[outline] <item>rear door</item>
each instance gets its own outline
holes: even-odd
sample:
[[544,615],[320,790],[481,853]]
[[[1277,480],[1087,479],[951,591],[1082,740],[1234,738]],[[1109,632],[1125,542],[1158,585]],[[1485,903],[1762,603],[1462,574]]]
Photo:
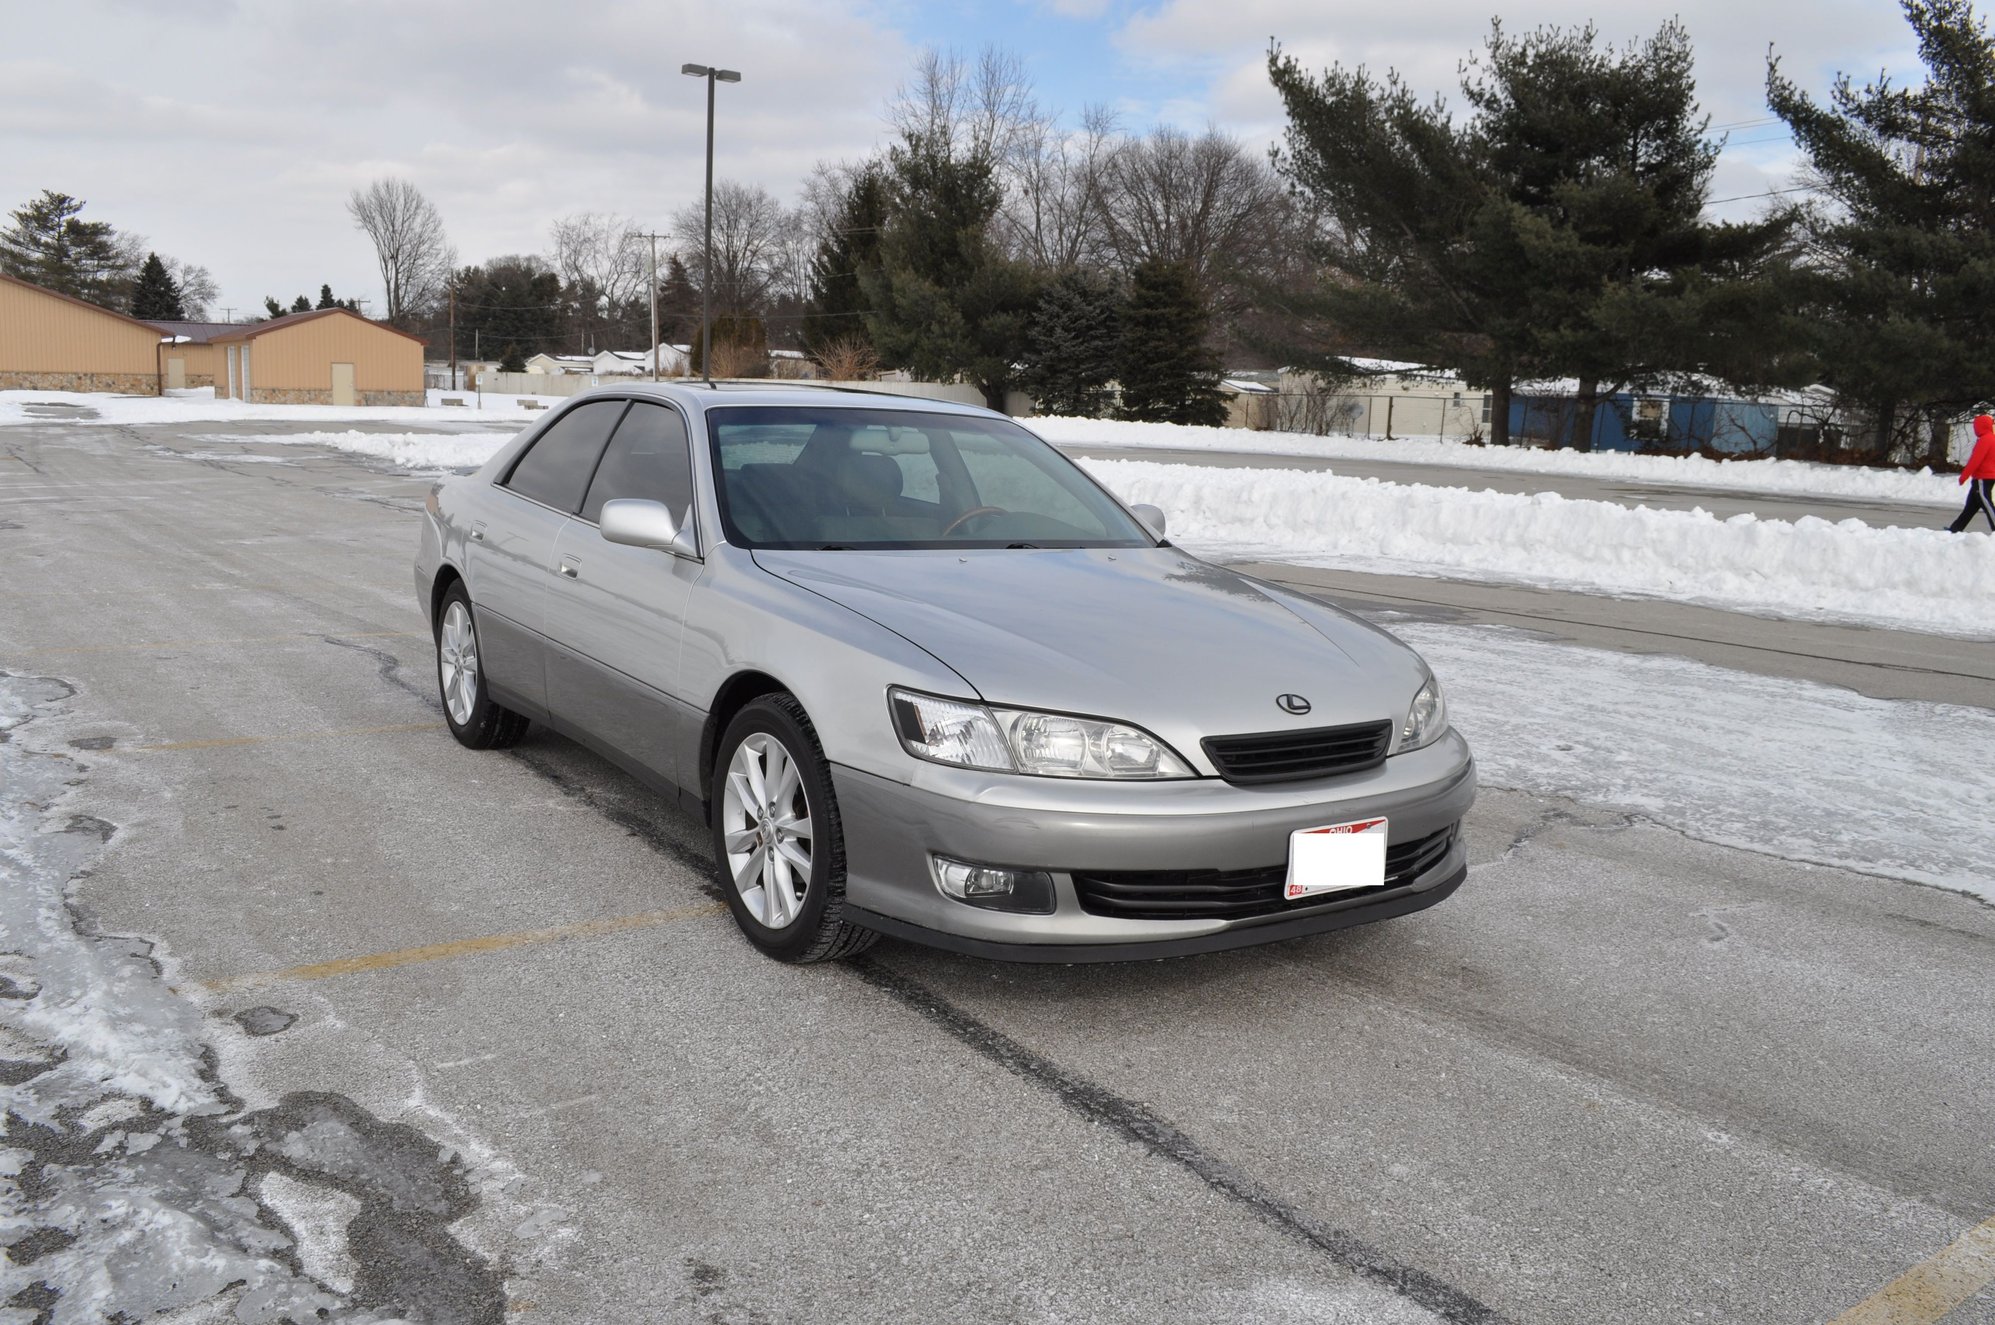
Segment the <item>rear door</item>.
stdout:
[[472,513],[465,575],[478,618],[481,660],[486,679],[498,691],[518,697],[536,709],[546,707],[544,620],[549,583],[555,578],[555,543],[580,506],[607,440],[628,404],[622,400],[582,402],[559,415],[535,440],[479,506],[490,515]]
[[704,564],[662,551],[609,543],[596,527],[604,502],[623,497],[663,502],[683,524],[693,519],[693,481],[687,423],[676,408],[643,400],[632,404],[606,448],[577,517],[563,528],[556,545],[556,574],[549,588],[546,621],[548,706],[555,712],[677,786],[688,786],[686,770],[697,758],[698,711],[682,694],[679,664],[685,605]]

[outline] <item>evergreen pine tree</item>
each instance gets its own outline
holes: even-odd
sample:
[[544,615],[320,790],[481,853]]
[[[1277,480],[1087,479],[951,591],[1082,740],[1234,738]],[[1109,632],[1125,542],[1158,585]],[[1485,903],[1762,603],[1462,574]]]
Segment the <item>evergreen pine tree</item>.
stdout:
[[321,288],[321,293],[314,309],[321,310],[343,307],[343,305],[333,297],[329,283],[324,283]]
[[879,164],[869,161],[852,178],[830,233],[821,243],[811,265],[808,298],[801,329],[804,351],[816,355],[836,342],[867,338],[864,314],[867,308],[863,282],[867,274],[878,272],[883,231],[889,218],[890,196],[888,179]]
[[958,148],[942,130],[910,130],[890,152],[893,208],[882,238],[879,268],[861,271],[860,282],[867,310],[863,321],[882,362],[934,381],[966,380],[980,388],[990,408],[1001,409],[1026,346],[1030,315],[1039,294],[1036,274],[1001,251],[990,230],[1003,194],[994,162],[980,150]]
[[1122,417],[1129,420],[1217,426],[1225,424],[1228,409],[1219,388],[1219,365],[1206,343],[1210,320],[1191,271],[1183,264],[1152,259],[1138,265],[1132,273],[1129,296],[1122,310],[1119,356]]
[[660,281],[658,301],[661,344],[691,344],[700,336],[701,299],[699,291],[691,279],[688,268],[677,253],[669,255],[665,272]]
[[149,320],[183,320],[185,316],[180,290],[157,253],[149,253],[136,281],[130,310],[133,317]]
[[287,311],[274,297],[265,296],[264,305],[268,318],[274,319],[284,317]]
[[1967,0],[1904,0],[1902,5],[1927,73],[1922,86],[1900,88],[1881,78],[1859,90],[1845,74],[1835,81],[1826,105],[1818,104],[1770,65],[1768,89],[1770,107],[1789,126],[1836,208],[1815,218],[1812,237],[1822,262],[1807,274],[1807,318],[1824,382],[1869,416],[1871,458],[1884,462],[1900,449],[1930,464],[1946,463],[1949,419],[1995,397],[1995,343],[1986,332],[1986,311],[1995,304],[1995,43]]
[[1064,272],[1046,287],[1033,316],[1019,385],[1034,397],[1036,413],[1096,418],[1107,404],[1118,364],[1119,300],[1116,290],[1102,277],[1078,269]]
[[312,304],[306,295],[301,294],[295,298],[288,311],[293,314],[312,311]]
[[127,290],[133,261],[119,244],[117,232],[109,223],[80,220],[84,202],[53,190],[44,190],[40,196],[12,212],[12,224],[0,233],[0,271],[48,289],[110,307],[127,305],[128,299],[119,296]]

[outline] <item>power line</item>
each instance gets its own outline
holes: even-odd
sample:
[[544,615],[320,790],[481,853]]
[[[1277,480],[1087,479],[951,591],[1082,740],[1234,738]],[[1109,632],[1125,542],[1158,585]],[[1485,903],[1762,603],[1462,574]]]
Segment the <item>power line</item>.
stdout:
[[1817,192],[1816,186],[1808,185],[1798,185],[1792,187],[1744,195],[1737,195],[1732,197],[1706,200],[1705,206],[1738,201],[1777,196],[1799,192]]

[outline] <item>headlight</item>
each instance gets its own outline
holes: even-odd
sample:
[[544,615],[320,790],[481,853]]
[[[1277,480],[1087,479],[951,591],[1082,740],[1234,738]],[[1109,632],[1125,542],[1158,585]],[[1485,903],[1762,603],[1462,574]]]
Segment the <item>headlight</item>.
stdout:
[[1160,741],[1137,728],[1107,720],[998,708],[894,689],[888,693],[896,731],[910,755],[958,766],[1053,777],[1150,780],[1196,777],[1187,764]]
[[1396,747],[1397,752],[1411,751],[1430,744],[1441,736],[1448,728],[1446,706],[1438,680],[1430,676],[1413,698]]

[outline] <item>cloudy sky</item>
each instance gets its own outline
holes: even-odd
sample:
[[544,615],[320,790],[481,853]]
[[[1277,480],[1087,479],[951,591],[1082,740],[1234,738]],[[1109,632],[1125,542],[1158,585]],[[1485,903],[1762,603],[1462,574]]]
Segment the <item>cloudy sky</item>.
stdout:
[[[1315,67],[1334,62],[1398,69],[1421,90],[1452,91],[1458,64],[1488,32],[1491,0],[1350,3],[1335,0],[1020,0],[1016,3],[897,0],[598,0],[590,5],[447,0],[77,0],[33,5],[7,0],[0,58],[0,212],[50,187],[89,200],[86,215],[147,236],[160,251],[209,267],[237,314],[320,287],[381,301],[370,249],[343,209],[349,191],[385,174],[408,177],[437,204],[464,261],[546,249],[551,219],[579,211],[611,211],[659,228],[701,192],[704,84],[678,73],[685,61],[739,68],[744,82],[719,88],[718,171],[792,199],[816,161],[859,158],[882,143],[881,109],[925,46],[973,52],[992,43],[1023,56],[1043,103],[1072,117],[1091,102],[1114,107],[1126,127],[1215,125],[1261,147],[1279,136],[1282,115],[1264,77],[1271,37]],[[1822,91],[1837,71],[1916,73],[1917,63],[1896,5],[1878,0],[1625,0],[1610,11],[1575,0],[1521,0],[1502,14],[1509,31],[1597,20],[1603,37],[1621,44],[1680,14],[1697,44],[1700,97],[1715,126],[1729,126],[1713,198],[1757,194],[1792,182],[1793,149],[1763,107],[1765,56],[1770,43],[1802,86]],[[1751,199],[1721,204],[1728,215],[1763,205]]]

